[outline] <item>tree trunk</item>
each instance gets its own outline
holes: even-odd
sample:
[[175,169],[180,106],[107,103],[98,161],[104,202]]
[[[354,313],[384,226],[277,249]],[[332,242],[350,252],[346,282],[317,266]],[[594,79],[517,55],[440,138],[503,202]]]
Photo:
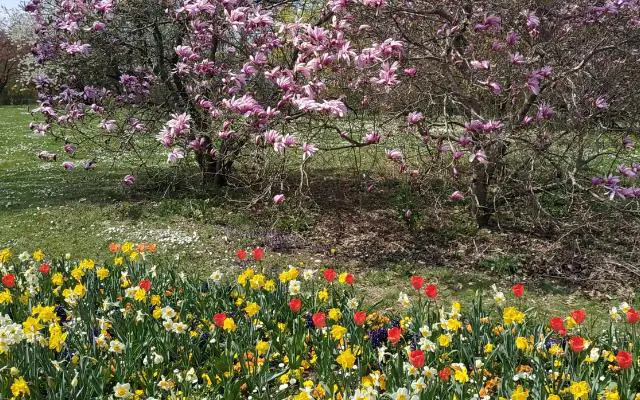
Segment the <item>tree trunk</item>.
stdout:
[[239,148],[226,144],[230,142],[228,142],[222,145],[220,149],[216,154],[212,152],[213,146],[208,137],[205,137],[206,143],[201,149],[196,152],[196,159],[202,174],[202,182],[203,186],[212,183],[216,186],[225,186],[228,182],[228,178],[231,173],[234,160],[239,152]]
[[227,184],[227,177],[230,170],[230,163],[224,160],[224,155],[218,154],[212,155],[210,151],[211,147],[210,145],[196,152],[196,159],[202,174],[202,185],[205,186],[211,183],[217,186],[223,186]]
[[506,145],[501,142],[496,142],[485,147],[485,152],[488,163],[485,165],[476,161],[473,168],[472,190],[474,197],[472,209],[477,224],[479,228],[486,228],[494,225],[493,216],[495,212],[493,202],[490,196],[491,187],[495,182],[497,173],[503,166],[503,157],[506,151]]
[[493,211],[488,199],[489,179],[488,167],[480,163],[476,163],[473,169],[472,192],[473,192],[474,198],[472,210],[476,220],[478,227],[483,228],[489,226],[490,224]]

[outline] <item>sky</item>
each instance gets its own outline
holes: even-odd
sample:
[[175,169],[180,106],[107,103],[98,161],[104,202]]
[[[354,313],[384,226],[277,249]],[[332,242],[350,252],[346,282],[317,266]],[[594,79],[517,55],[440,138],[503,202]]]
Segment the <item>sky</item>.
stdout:
[[23,2],[24,4],[24,0],[0,0],[0,20],[2,20],[4,16],[7,16],[4,12],[5,8],[9,9],[18,8]]
[[22,4],[22,0],[0,0],[0,6],[4,6],[8,8],[12,8],[17,7],[21,2]]
[[3,9],[6,8],[17,8],[22,2],[23,4],[23,0],[0,0],[0,15],[4,15],[4,13]]

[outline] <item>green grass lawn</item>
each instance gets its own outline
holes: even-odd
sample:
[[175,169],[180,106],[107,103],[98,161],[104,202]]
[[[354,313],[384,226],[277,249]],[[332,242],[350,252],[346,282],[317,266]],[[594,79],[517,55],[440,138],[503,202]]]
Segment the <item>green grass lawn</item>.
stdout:
[[[63,142],[49,136],[37,137],[27,127],[32,118],[24,107],[0,107],[0,247],[10,246],[17,252],[41,248],[50,254],[60,255],[69,252],[74,257],[104,257],[108,242],[125,240],[156,242],[163,257],[180,258],[182,265],[192,273],[208,275],[212,269],[232,267],[234,250],[241,246],[250,246],[263,241],[264,228],[279,227],[273,219],[256,217],[245,209],[225,201],[221,196],[196,190],[182,192],[178,195],[162,190],[161,184],[156,191],[136,191],[121,184],[123,176],[137,170],[138,164],[124,154],[115,163],[113,156],[94,148],[81,148],[74,160],[77,164],[95,156],[98,162],[95,169],[86,172],[81,166],[68,172],[61,167],[61,160],[69,159],[62,150]],[[505,292],[518,277],[500,270],[452,269],[444,265],[429,265],[409,260],[381,265],[371,265],[347,254],[306,250],[312,246],[302,246],[283,255],[268,249],[267,264],[279,268],[289,263],[304,263],[316,266],[331,265],[356,271],[359,285],[367,292],[367,299],[372,302],[382,301],[388,307],[395,306],[399,290],[410,292],[409,277],[414,274],[422,274],[438,282],[443,298],[467,301],[478,291],[489,291],[491,284],[497,283]],[[535,283],[527,284],[529,296],[549,315],[583,307],[604,320],[609,304],[587,299],[577,291],[558,282],[536,279]],[[59,162],[51,163],[39,160],[36,155],[41,149],[59,154]],[[170,167],[165,163],[159,149],[158,164],[153,166],[162,176],[172,177]]]

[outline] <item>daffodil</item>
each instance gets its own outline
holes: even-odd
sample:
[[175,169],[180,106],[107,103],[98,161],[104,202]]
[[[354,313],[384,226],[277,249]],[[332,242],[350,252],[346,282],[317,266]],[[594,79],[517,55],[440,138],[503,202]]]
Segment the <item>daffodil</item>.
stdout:
[[16,378],[11,385],[11,391],[14,397],[14,398],[27,397],[30,395],[30,390],[26,381],[21,375],[20,377]]
[[347,348],[347,349],[341,352],[336,359],[336,361],[344,370],[352,368],[355,363],[356,359],[350,348]]

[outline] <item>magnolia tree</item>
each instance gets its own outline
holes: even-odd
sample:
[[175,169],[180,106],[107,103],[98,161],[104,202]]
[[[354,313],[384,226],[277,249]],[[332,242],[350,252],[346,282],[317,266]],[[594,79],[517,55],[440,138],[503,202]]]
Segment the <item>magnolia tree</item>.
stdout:
[[24,13],[13,10],[4,9],[0,11],[6,16],[0,19],[0,95],[13,86],[20,83],[20,76],[22,63],[28,58],[30,42],[30,36],[33,36],[29,22]]
[[[632,134],[637,130],[640,93],[635,87],[640,78],[638,67],[640,36],[640,2],[628,0],[590,1],[442,1],[419,0],[410,2],[393,2],[378,12],[364,10],[356,15],[363,21],[370,21],[374,36],[395,36],[404,42],[407,61],[416,67],[416,78],[408,81],[409,86],[397,100],[396,108],[414,110],[407,115],[406,129],[420,140],[421,145],[433,150],[427,163],[444,162],[457,189],[450,197],[455,201],[469,195],[479,226],[490,225],[496,208],[508,200],[545,191],[581,189],[591,178],[593,171],[614,170],[610,176],[593,179],[593,183],[605,187],[597,192],[622,197],[637,197],[640,193],[631,182],[638,171],[638,165],[625,166],[615,163],[625,150],[633,146]],[[420,164],[405,157],[402,168],[408,163]]]
[[[282,158],[294,154],[303,164],[317,152],[382,144],[387,159],[410,178],[420,174],[418,170],[445,163],[455,202],[469,196],[479,226],[490,225],[496,208],[509,199],[568,187],[581,189],[595,167],[618,160],[624,148],[632,147],[632,132],[637,129],[638,99],[638,1],[620,0],[603,2],[579,1],[444,1],[330,0],[326,2],[266,2],[243,0],[119,0],[32,0],[24,7],[35,19],[38,40],[33,53],[45,72],[35,78],[45,122],[31,124],[38,134],[63,135],[70,153],[87,141],[115,144],[117,149],[133,149],[150,138],[165,148],[169,163],[196,160],[205,182],[226,183],[241,153],[275,154]],[[592,180],[611,196],[634,197],[639,194],[632,182],[639,167],[612,164],[620,173]],[[428,150],[427,164],[403,149],[411,135],[419,138],[419,146]],[[136,176],[127,175],[122,182],[133,185]],[[283,193],[272,193],[276,202],[284,201]]]
[[[223,185],[229,178],[235,161],[248,146],[257,151],[284,155],[293,154],[304,162],[318,151],[318,144],[309,140],[309,131],[326,131],[342,142],[338,147],[359,147],[376,143],[380,136],[365,131],[342,129],[338,120],[355,111],[367,92],[386,97],[399,85],[397,74],[403,51],[403,43],[389,38],[361,40],[346,1],[334,0],[327,3],[265,2],[246,0],[127,1],[99,0],[33,0],[24,7],[36,19],[38,42],[34,48],[37,59],[44,67],[54,65],[58,69],[35,78],[45,122],[32,124],[33,130],[40,134],[64,135],[68,152],[87,141],[101,139],[129,149],[150,136],[166,149],[168,162],[197,161],[205,181]],[[375,10],[382,7],[382,2],[362,0],[361,5]],[[294,128],[305,120],[311,128],[303,133]],[[124,178],[124,184],[132,184],[136,177],[129,175]],[[273,199],[282,202],[282,195]]]

